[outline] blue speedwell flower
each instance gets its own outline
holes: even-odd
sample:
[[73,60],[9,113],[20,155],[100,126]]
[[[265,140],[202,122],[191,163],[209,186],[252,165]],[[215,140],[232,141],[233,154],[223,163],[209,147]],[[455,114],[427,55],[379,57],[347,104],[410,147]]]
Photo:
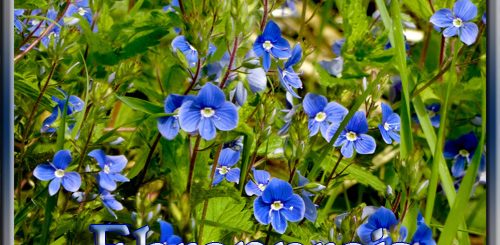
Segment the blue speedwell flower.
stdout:
[[345,38],[336,41],[332,46],[332,50],[333,52],[336,56],[337,57],[329,61],[327,60],[323,60],[319,61],[320,66],[321,66],[331,75],[337,77],[342,77],[343,68],[344,62],[343,58],[341,55],[341,50],[345,43]]
[[[427,106],[426,105],[426,109],[430,120],[433,127],[438,128],[439,128],[440,124],[440,115],[439,113],[441,105],[438,103],[433,103]],[[417,116],[415,115],[412,117],[415,122],[419,123],[419,120]]]
[[301,59],[302,55],[302,50],[300,44],[296,44],[292,51],[292,55],[287,61],[284,65],[284,68],[282,69],[278,66],[279,77],[281,85],[291,94],[295,97],[300,98],[297,94],[293,89],[302,88],[302,83],[298,74],[294,71],[293,66],[298,63]]
[[73,25],[79,22],[79,18],[73,17],[76,15],[82,16],[90,25],[92,22],[92,11],[89,4],[88,0],[75,0],[69,5],[67,10],[65,14],[64,22],[69,25]]
[[[360,154],[372,154],[375,152],[376,144],[374,138],[366,134],[368,131],[368,123],[366,117],[365,112],[359,111],[354,114],[354,115],[350,120],[345,128],[341,133],[333,145],[336,147],[342,146],[341,151],[342,155],[347,158],[352,157],[354,150]],[[333,137],[339,126],[339,124],[333,123],[328,129],[327,135],[329,140]]]
[[[473,132],[468,132],[470,133],[465,134],[454,140],[448,140],[445,144],[443,154],[446,159],[453,159],[453,163],[451,171],[454,177],[460,177],[464,175],[465,163],[470,164],[477,147],[478,143],[478,139]],[[481,164],[484,160],[484,158],[481,158]]]
[[196,97],[183,103],[180,109],[179,120],[181,128],[187,132],[193,132],[198,131],[203,139],[208,140],[215,138],[216,134],[216,128],[223,131],[228,131],[233,129],[237,126],[238,120],[238,113],[235,105],[225,100],[225,96],[222,90],[213,84],[207,83],[209,84],[204,85]]
[[392,211],[384,207],[380,207],[369,217],[367,222],[363,224],[357,229],[357,233],[359,237],[364,244],[378,244],[385,241],[385,244],[392,244],[392,239],[390,233],[398,224],[396,217]]
[[[56,102],[56,106],[52,109],[52,114],[44,120],[42,124],[41,133],[54,133],[57,129],[51,126],[57,119],[59,115],[59,112],[63,112],[67,101],[67,105],[66,115],[71,115],[82,110],[84,106],[84,103],[79,97],[72,95],[68,97],[66,93],[62,89],[61,91],[64,95],[64,99],[60,99],[55,96],[52,96],[52,101]],[[69,123],[69,129],[74,127]]]
[[220,153],[218,161],[218,165],[216,167],[213,183],[211,184],[215,185],[219,184],[224,178],[229,182],[239,183],[240,172],[240,168],[232,168],[238,161],[240,157],[240,151],[236,151],[230,148],[224,148]]
[[245,191],[248,196],[256,195],[257,196],[261,196],[263,192],[269,183],[271,177],[269,173],[267,171],[263,170],[259,170],[253,169],[253,180],[248,181],[248,182],[245,186]]
[[81,179],[80,175],[76,172],[71,172],[65,171],[72,160],[72,158],[69,150],[59,150],[54,156],[53,161],[46,164],[39,164],[34,170],[33,175],[38,179],[44,181],[51,181],[48,187],[49,194],[52,196],[57,193],[62,183],[64,189],[70,192],[76,192],[80,188],[81,184]]
[[174,230],[172,225],[165,221],[162,220],[158,221],[160,225],[160,243],[166,245],[177,245],[181,243],[182,243],[182,239],[178,236],[174,234]]
[[315,135],[320,131],[322,135],[325,139],[328,139],[327,131],[331,123],[340,124],[344,117],[347,115],[348,111],[345,107],[335,102],[328,102],[326,97],[311,93],[307,93],[303,101],[304,112],[308,115],[309,119],[308,124],[308,128],[311,136]]
[[190,67],[191,67],[195,66],[198,61],[198,52],[186,39],[183,35],[180,35],[173,39],[172,42],[173,51],[175,52],[179,50],[183,53]]
[[254,215],[258,222],[265,225],[271,224],[275,231],[282,234],[286,231],[287,225],[287,221],[293,222],[297,222],[303,219],[305,214],[305,207],[304,202],[300,196],[293,193],[292,187],[289,183],[279,179],[273,178],[263,192],[262,196],[255,199],[254,204]]
[[115,199],[115,196],[105,189],[99,188],[99,196],[105,207],[112,216],[116,219],[117,217],[114,211],[119,211],[123,209],[123,205]]
[[398,114],[393,112],[391,107],[388,105],[384,103],[381,104],[382,112],[382,123],[378,126],[384,141],[388,144],[391,144],[393,140],[398,143],[400,142],[400,137],[398,133],[400,129],[400,118]]
[[106,155],[103,150],[97,149],[92,151],[88,155],[96,160],[101,170],[98,174],[97,179],[99,186],[104,189],[110,191],[114,191],[117,187],[116,182],[127,182],[130,180],[121,174],[127,163],[126,157],[122,155],[114,156]]
[[[304,202],[305,206],[305,218],[314,223],[317,218],[317,207],[312,201],[309,197],[314,196],[312,193],[304,189],[302,189],[300,195]],[[301,187],[305,187],[309,182],[309,180],[303,176],[302,176],[300,172],[298,170],[298,177],[299,177],[298,181],[298,185]]]
[[253,46],[253,50],[258,57],[263,57],[263,67],[266,72],[268,71],[271,65],[271,54],[274,58],[281,59],[289,58],[291,55],[290,49],[290,45],[286,39],[281,36],[281,31],[278,25],[274,21],[269,21],[266,26],[262,35],[258,36]]
[[434,245],[437,243],[433,240],[432,235],[432,229],[425,224],[422,216],[420,212],[418,215],[417,222],[417,229],[412,238],[411,243],[411,244],[430,245]]
[[435,12],[430,21],[436,27],[444,29],[443,34],[444,37],[448,37],[459,36],[461,41],[468,45],[474,44],[478,34],[478,28],[476,24],[470,21],[475,18],[477,14],[477,7],[469,0],[459,0],[454,4],[453,11],[447,8],[441,9]]
[[24,28],[24,24],[20,19],[20,18],[24,13],[25,10],[23,9],[14,9],[14,25],[16,29],[20,32],[22,32]]
[[[163,137],[170,140],[174,139],[178,134],[180,129],[178,115],[171,115],[173,116],[160,117],[158,120],[157,126],[159,130]],[[182,103],[186,100],[191,100],[195,97],[190,95],[186,96],[174,94],[171,94],[165,99],[164,106],[165,113],[169,114],[174,113],[177,109],[181,107]]]

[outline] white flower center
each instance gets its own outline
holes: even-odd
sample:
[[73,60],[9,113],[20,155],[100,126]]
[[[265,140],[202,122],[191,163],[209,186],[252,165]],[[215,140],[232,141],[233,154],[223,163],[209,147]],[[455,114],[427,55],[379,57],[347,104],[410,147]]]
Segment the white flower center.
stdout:
[[463,149],[462,148],[459,152],[459,155],[463,157],[468,158],[470,154],[467,150]]
[[57,169],[54,174],[56,177],[61,178],[65,175],[65,171],[61,169]]
[[389,237],[389,233],[387,229],[383,228],[376,229],[378,230],[373,231],[371,235],[372,241],[375,241]]
[[358,138],[355,132],[349,131],[346,135],[347,140],[352,141],[358,140],[356,139]]
[[462,26],[463,25],[463,21],[459,18],[455,18],[453,21],[453,26],[457,27],[457,28]]
[[225,166],[221,166],[223,167],[219,168],[219,174],[224,175],[228,173],[230,169],[231,168],[229,168]]
[[212,117],[215,113],[215,112],[212,108],[208,107],[206,107],[201,110],[201,114],[202,116],[207,118]]
[[271,204],[271,209],[277,211],[283,208],[285,206],[280,202],[282,201],[276,201]]
[[263,48],[267,51],[269,51],[273,46],[271,42],[269,41],[265,41],[263,44]]
[[262,184],[258,184],[258,188],[262,191],[264,191],[266,187],[266,185]]
[[326,113],[324,112],[318,112],[315,117],[315,120],[318,122],[323,122],[327,117]]
[[31,21],[32,25],[38,25],[40,22],[40,20],[33,20]]
[[88,12],[86,10],[80,7],[78,10],[78,14],[82,16],[86,14]]
[[105,165],[103,169],[104,173],[109,174],[110,173],[110,169],[109,165]]
[[388,123],[384,123],[383,127],[386,131],[390,130],[390,125]]

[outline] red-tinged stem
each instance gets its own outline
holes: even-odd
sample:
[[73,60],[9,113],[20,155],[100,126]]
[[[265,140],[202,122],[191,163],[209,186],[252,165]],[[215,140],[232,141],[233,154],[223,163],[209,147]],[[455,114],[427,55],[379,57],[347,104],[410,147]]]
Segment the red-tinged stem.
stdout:
[[23,51],[14,58],[14,62],[16,62],[26,55],[29,51],[35,47],[44,37],[50,33],[50,32],[61,19],[63,17],[67,10],[70,4],[70,0],[66,0],[66,5],[63,11],[59,13],[59,14],[54,22],[52,22],[36,40],[32,43]]
[[198,77],[200,73],[201,67],[201,61],[199,58],[198,60],[195,74],[196,75],[192,76],[192,80],[189,86],[184,92],[183,94],[186,95],[192,90],[197,81]]
[[268,9],[268,0],[263,0],[263,15],[260,27],[261,32],[263,31],[267,21]]
[[232,50],[230,58],[228,67],[226,72],[220,84],[220,88],[224,88],[224,86],[231,72],[231,69],[234,62],[235,56],[237,52],[238,44],[238,37],[236,37],[233,44],[233,50]]
[[194,170],[195,165],[198,152],[199,144],[200,146],[201,138],[199,134],[196,138],[195,144],[193,150],[190,161],[189,169],[187,186],[186,188],[186,192],[189,194],[191,190],[193,178]]

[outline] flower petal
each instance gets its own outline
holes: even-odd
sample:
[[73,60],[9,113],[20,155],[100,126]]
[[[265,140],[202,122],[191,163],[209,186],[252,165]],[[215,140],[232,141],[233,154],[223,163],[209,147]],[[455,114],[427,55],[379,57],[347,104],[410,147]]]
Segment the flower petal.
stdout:
[[378,127],[382,137],[385,143],[386,142],[388,144],[392,144],[392,140],[388,133],[384,128],[382,124],[381,123]]
[[231,168],[226,175],[226,177],[227,181],[232,182],[237,184],[239,183],[240,173],[240,169],[238,168]]
[[58,116],[59,109],[57,106],[53,108],[51,115],[48,116],[50,117],[45,118],[42,124],[41,133],[45,133],[50,131],[49,130],[51,126],[56,120]]
[[361,111],[357,111],[352,118],[351,118],[346,127],[346,130],[355,132],[355,133],[359,134],[363,134],[367,132],[368,132],[368,123],[367,121],[365,112]]
[[435,12],[430,19],[430,22],[436,26],[441,28],[445,28],[453,25],[453,22],[454,16],[451,10],[446,8],[442,9],[441,9]]
[[281,201],[283,202],[289,199],[293,194],[292,186],[287,182],[280,179],[274,178],[269,183],[263,193],[262,197],[264,202],[268,203],[272,203],[275,201]]
[[471,45],[476,41],[478,33],[478,28],[476,24],[474,23],[464,23],[463,27],[458,31],[460,32],[459,34],[461,41],[470,46]]
[[224,131],[228,131],[233,129],[237,127],[239,116],[238,118],[238,113],[235,105],[230,102],[224,102],[221,106],[215,109],[215,114],[213,117],[213,122],[215,126],[216,127],[220,130]]
[[60,187],[62,180],[61,178],[54,178],[49,184],[48,188],[49,192],[50,197],[51,196],[55,195],[58,191]]
[[223,91],[218,87],[214,85],[211,83],[207,83],[207,84],[203,86],[201,90],[199,92],[196,98],[196,101],[199,107],[203,108],[204,107],[211,107],[209,108],[215,109],[221,106],[225,101],[225,95]]
[[317,113],[322,112],[325,108],[326,107],[328,102],[325,96],[320,95],[311,93],[307,93],[305,97],[304,96],[303,104],[304,112],[310,117],[315,117]]
[[222,150],[219,156],[218,163],[221,166],[231,167],[235,165],[238,161],[240,157],[240,151],[236,151],[231,149],[232,148],[226,148]]
[[42,181],[46,181],[51,180],[55,178],[55,176],[54,174],[56,169],[51,165],[49,164],[40,164],[34,169],[33,174],[36,178]]
[[348,110],[343,106],[336,102],[329,102],[324,109],[324,111],[327,115],[327,120],[331,123],[336,123],[340,124],[341,122],[348,113]]
[[171,140],[175,138],[178,134],[180,129],[179,123],[177,118],[173,116],[168,116],[170,117],[164,117],[158,118],[157,126],[159,131],[162,135],[164,137],[169,140]]
[[281,31],[279,27],[274,21],[270,20],[266,25],[262,35],[265,40],[272,41],[279,39],[281,36]]
[[464,170],[466,161],[465,157],[459,156],[458,156],[452,166],[452,167],[451,171],[453,176],[456,178],[463,176],[465,172]]
[[271,176],[270,175],[267,171],[263,170],[255,170],[254,168],[253,172],[254,178],[259,184],[263,184],[267,185]]
[[248,69],[247,79],[251,90],[255,93],[260,92],[266,89],[267,87],[267,81],[266,72],[261,67],[253,69]]
[[473,19],[477,16],[477,7],[469,0],[458,0],[454,5],[453,10],[454,14],[463,21],[467,22]]
[[106,164],[106,156],[104,151],[100,149],[97,149],[90,152],[89,152],[88,156],[89,156],[95,159],[99,165],[101,169],[103,169],[105,164]]
[[212,185],[214,186],[218,184],[224,179],[224,175],[220,174],[218,170],[216,170],[213,181]]
[[168,95],[164,102],[164,108],[166,113],[172,113],[176,110],[181,107],[184,100],[184,99],[188,97],[189,96],[185,96],[176,94],[172,94]]
[[260,196],[262,195],[262,191],[260,189],[254,181],[250,180],[245,186],[245,192],[248,196],[257,195],[255,196]]
[[202,118],[200,121],[199,127],[198,129],[200,134],[203,139],[207,140],[211,140],[215,138],[216,134],[216,128],[212,119],[210,118]]
[[452,37],[457,35],[458,33],[459,28],[458,30],[458,28],[454,26],[449,26],[451,27],[447,27],[443,32],[443,36],[449,38],[447,37]]
[[346,140],[346,143],[342,146],[341,151],[342,155],[347,158],[348,158],[352,157],[354,150],[354,143],[352,141]]
[[358,138],[355,142],[354,140],[354,146],[356,150],[359,154],[372,154],[374,153],[376,148],[376,144],[375,140],[372,136],[365,134],[360,134],[359,136],[358,134]]
[[64,188],[65,189],[70,192],[77,192],[81,185],[81,179],[80,175],[76,172],[66,172],[63,178],[62,179],[62,184]]
[[[71,106],[71,112],[73,113],[67,113],[70,114],[82,111],[84,106],[84,103],[79,97],[72,95],[69,98],[70,108]],[[68,109],[70,109],[69,107]]]
[[271,214],[271,224],[275,231],[281,234],[285,233],[287,226],[287,222],[285,218],[282,213],[282,212],[272,210],[270,216]]
[[303,199],[297,194],[293,194],[292,197],[285,202],[283,203],[283,207],[280,211],[283,216],[289,221],[293,222],[297,222],[303,219],[305,214],[305,205]]
[[263,56],[263,67],[265,72],[269,72],[268,71],[271,65],[271,58],[269,52],[265,52]]
[[58,169],[62,169],[62,170],[66,169],[69,164],[72,160],[72,158],[69,150],[59,150],[54,156],[52,164]]
[[116,182],[112,179],[111,179],[110,175],[105,173],[101,171],[101,172],[98,173],[97,180],[100,187],[106,190],[110,191],[114,191],[117,187]]
[[292,50],[292,54],[290,58],[287,61],[284,66],[285,66],[285,69],[289,67],[291,67],[298,63],[301,60],[302,56],[302,49],[300,45],[300,44],[297,43]]
[[161,220],[159,221],[158,221],[160,225],[160,243],[164,243],[168,241],[166,240],[174,234],[173,226],[169,223],[165,221]]
[[319,132],[320,124],[320,123],[311,118],[310,118],[308,122],[309,136],[311,137],[315,135]]
[[258,222],[264,225],[265,225],[269,224],[271,220],[269,212],[270,212],[270,204],[264,202],[262,197],[255,198],[253,210],[254,208],[254,216]]
[[182,104],[179,114],[179,121],[181,128],[185,131],[190,133],[196,131],[200,122],[201,118],[201,114],[200,112],[201,108],[197,106],[194,102],[195,101],[188,101]]
[[302,195],[301,196],[304,202],[305,207],[305,211],[304,216],[305,218],[312,222],[315,222],[317,218],[317,208],[316,206],[308,196]]
[[126,166],[128,162],[127,158],[123,155],[113,156],[109,156],[109,154],[106,158],[107,162],[109,162],[110,171],[114,173],[118,173],[122,171]]

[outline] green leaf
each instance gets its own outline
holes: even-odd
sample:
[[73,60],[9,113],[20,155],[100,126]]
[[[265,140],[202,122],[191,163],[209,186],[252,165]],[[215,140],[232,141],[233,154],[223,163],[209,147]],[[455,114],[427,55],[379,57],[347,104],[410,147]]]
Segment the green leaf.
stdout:
[[120,96],[116,95],[117,98],[130,107],[135,110],[137,110],[143,112],[147,114],[157,114],[164,113],[164,111],[163,107],[154,104],[148,101],[132,97]]

